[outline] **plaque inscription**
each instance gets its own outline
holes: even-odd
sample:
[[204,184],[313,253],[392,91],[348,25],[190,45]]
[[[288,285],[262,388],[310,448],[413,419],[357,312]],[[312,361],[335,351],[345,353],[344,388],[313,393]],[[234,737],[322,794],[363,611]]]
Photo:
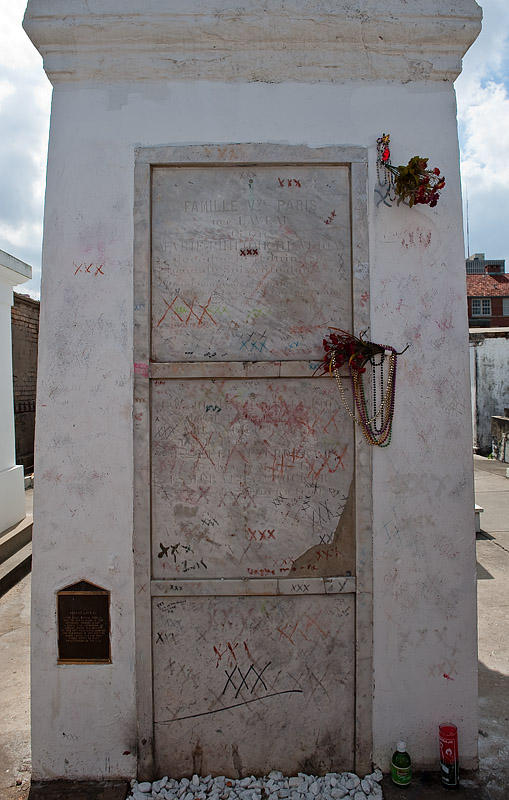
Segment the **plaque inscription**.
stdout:
[[154,167],[152,175],[151,249],[152,253],[152,358],[157,361],[207,361],[312,360],[322,358],[322,333],[330,323],[349,330],[351,323],[351,234],[349,169],[343,165],[265,165],[206,167]]
[[110,632],[110,595],[108,591],[86,581],[82,581],[57,592],[58,644],[58,664],[75,663],[111,663]]

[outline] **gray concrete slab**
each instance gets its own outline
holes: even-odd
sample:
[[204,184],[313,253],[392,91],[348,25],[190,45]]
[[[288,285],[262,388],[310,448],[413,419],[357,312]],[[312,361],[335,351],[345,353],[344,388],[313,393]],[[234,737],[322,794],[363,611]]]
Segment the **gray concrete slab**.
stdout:
[[94,782],[57,781],[49,783],[32,783],[28,800],[125,800],[129,788],[127,782],[120,781]]
[[476,477],[481,472],[488,472],[503,475],[504,476],[509,465],[496,459],[493,459],[478,455],[474,455],[474,468]]
[[385,777],[382,784],[384,800],[451,800],[451,796],[456,800],[490,800],[489,796],[481,783],[480,777],[476,772],[461,776],[461,785],[456,789],[452,790],[442,786],[439,773],[424,772],[413,776],[412,783],[407,787],[400,787],[393,784],[389,776]]

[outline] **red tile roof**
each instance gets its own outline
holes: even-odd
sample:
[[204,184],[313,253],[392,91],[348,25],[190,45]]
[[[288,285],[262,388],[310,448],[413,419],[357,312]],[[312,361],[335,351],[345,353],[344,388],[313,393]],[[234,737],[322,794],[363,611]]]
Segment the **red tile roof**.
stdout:
[[467,297],[493,297],[498,296],[509,297],[509,274],[504,273],[497,276],[474,274],[470,274],[466,276],[467,282]]

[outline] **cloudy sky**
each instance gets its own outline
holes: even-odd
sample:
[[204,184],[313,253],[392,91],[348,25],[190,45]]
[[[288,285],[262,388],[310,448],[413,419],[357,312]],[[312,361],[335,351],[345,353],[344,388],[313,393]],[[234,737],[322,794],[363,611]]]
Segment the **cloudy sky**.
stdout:
[[[20,27],[27,0],[4,0],[0,33],[0,222],[0,248],[31,264],[34,279],[19,289],[39,297],[43,201],[51,90],[42,68],[42,60]],[[485,252],[488,258],[505,258],[509,264],[509,5],[506,0],[483,0],[484,20],[482,33],[464,59],[464,71],[456,83],[464,192],[468,190],[471,252]]]

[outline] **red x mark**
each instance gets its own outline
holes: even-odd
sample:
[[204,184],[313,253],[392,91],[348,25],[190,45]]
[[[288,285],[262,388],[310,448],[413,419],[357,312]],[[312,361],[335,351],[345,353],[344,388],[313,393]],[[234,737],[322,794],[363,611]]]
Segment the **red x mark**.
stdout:
[[[339,456],[336,451],[333,450],[323,453],[323,460],[319,468],[315,470],[315,464],[306,459],[307,464],[310,468],[307,477],[316,480],[320,475],[324,468],[328,468],[329,473],[335,473],[341,465],[344,470],[343,458],[348,446],[346,444]],[[331,468],[329,461],[332,455],[336,458],[336,465]]]
[[[211,300],[211,295],[208,299],[205,305],[196,304],[202,310],[201,314],[197,314],[194,310],[195,297],[190,304],[178,295],[176,295],[170,304],[163,297],[163,301],[167,307],[163,315],[156,325],[157,328],[161,325],[169,311],[171,310],[174,315],[182,322],[187,325],[193,316],[198,321],[198,325],[202,324],[206,315],[215,325],[217,324],[208,310]],[[189,312],[186,318],[182,317],[173,307],[178,299],[189,311]]]
[[[294,626],[289,635],[283,629],[279,628],[276,629],[280,632],[280,633],[283,638],[283,636],[286,638],[293,644],[291,645],[295,645],[295,643],[292,638],[298,626],[299,622],[297,621]],[[288,629],[290,626],[290,624],[286,624],[283,628]]]
[[244,452],[240,447],[240,441],[243,435],[242,431],[237,438],[236,442],[230,451],[225,464],[224,471],[226,472],[229,463],[232,456],[235,451],[241,459],[247,464],[249,463],[247,458]]
[[198,319],[198,324],[201,325],[206,314],[208,316],[211,321],[215,324],[217,324],[211,315],[208,310],[211,300],[211,296],[209,296],[205,306],[198,304],[200,309],[202,309],[202,313]]
[[[200,440],[194,433],[190,433],[191,437],[198,443],[203,453],[208,459],[213,466],[215,466],[214,462],[211,458],[206,449],[206,446],[208,446],[212,437],[212,433],[210,434],[205,446]],[[199,454],[198,459],[200,458],[201,454]]]

